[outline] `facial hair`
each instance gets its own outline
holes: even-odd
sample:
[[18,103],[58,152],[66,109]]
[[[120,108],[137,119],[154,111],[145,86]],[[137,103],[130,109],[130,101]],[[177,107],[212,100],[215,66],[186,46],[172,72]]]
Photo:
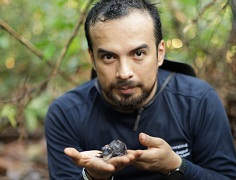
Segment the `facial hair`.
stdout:
[[[104,93],[106,96],[112,103],[115,107],[116,108],[117,108],[124,111],[131,111],[139,108],[142,103],[149,97],[153,90],[156,83],[156,78],[153,84],[150,88],[145,88],[143,84],[141,82],[127,81],[118,81],[107,86],[102,88]],[[129,89],[134,88],[139,88],[141,89],[141,93],[140,95],[128,94],[120,94],[118,95],[114,93],[113,89],[123,89],[121,88],[125,87]]]

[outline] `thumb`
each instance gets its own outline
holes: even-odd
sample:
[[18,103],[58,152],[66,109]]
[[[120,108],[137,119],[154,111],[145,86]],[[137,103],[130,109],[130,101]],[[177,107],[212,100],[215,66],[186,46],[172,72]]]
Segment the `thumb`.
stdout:
[[163,143],[163,140],[159,138],[150,136],[144,133],[140,133],[139,136],[139,140],[141,144],[150,148],[153,147],[157,148],[160,147],[161,143],[162,141]]
[[65,148],[64,151],[65,154],[74,159],[80,159],[81,157],[80,153],[74,148]]

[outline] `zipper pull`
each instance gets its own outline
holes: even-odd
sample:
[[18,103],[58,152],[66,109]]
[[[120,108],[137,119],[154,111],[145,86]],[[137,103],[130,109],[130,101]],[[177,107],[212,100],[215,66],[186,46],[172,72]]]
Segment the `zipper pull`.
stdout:
[[144,109],[145,108],[140,108],[138,111],[137,116],[134,127],[134,131],[137,131],[139,124],[141,116],[141,114]]

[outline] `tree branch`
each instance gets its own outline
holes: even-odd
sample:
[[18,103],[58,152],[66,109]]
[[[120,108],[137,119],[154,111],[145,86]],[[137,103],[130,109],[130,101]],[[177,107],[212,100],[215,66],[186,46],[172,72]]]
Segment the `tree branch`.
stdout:
[[[2,29],[4,30],[12,36],[17,40],[24,46],[34,54],[41,59],[46,59],[42,52],[36,47],[26,39],[22,36],[17,33],[14,29],[7,24],[7,23],[0,19],[0,27],[4,28]],[[69,81],[73,83],[71,84],[77,84],[74,80],[63,72],[61,71],[59,71],[60,74],[64,79]],[[47,65],[52,68],[53,67],[53,63],[49,60],[47,60]]]
[[39,50],[32,44],[22,36],[20,35],[12,28],[6,23],[4,21],[0,19],[0,27],[1,27],[7,32],[19,41],[26,47],[31,51],[37,56],[42,59],[44,59],[44,57],[43,53]]
[[236,43],[236,1],[232,0],[231,1],[229,0],[230,1],[229,4],[231,8],[232,12],[232,29],[231,33],[230,42],[235,45]]
[[70,37],[67,42],[64,46],[62,50],[60,55],[57,60],[53,70],[52,73],[53,77],[56,73],[57,74],[58,69],[59,69],[62,62],[64,58],[69,47],[73,40],[76,36],[80,27],[82,24],[88,10],[88,9],[93,1],[94,0],[90,0],[86,6],[84,10],[81,14],[81,16],[79,20],[75,26],[73,31]]
[[213,6],[215,5],[216,0],[212,0],[212,2],[210,2],[206,5],[204,7],[198,14],[198,16],[192,21],[196,23],[196,21],[197,23],[199,19],[204,13],[205,15],[205,12]]
[[[39,93],[45,88],[50,80],[59,73],[62,75],[65,80],[68,80],[74,84],[77,85],[77,84],[71,77],[67,75],[62,71],[59,70],[60,66],[62,62],[71,43],[76,36],[80,27],[82,24],[86,14],[89,8],[93,1],[94,0],[90,0],[81,14],[80,18],[75,26],[74,30],[73,30],[71,35],[67,42],[64,46],[62,50],[60,55],[56,61],[55,65],[53,67],[53,63],[49,60],[46,61],[49,66],[53,69],[51,74],[42,82],[38,85],[35,86],[31,88],[21,95],[18,96],[12,100],[11,101],[16,101],[20,99],[21,99],[28,94],[35,92],[35,90],[39,88],[40,89]],[[1,27],[12,36],[19,41],[28,49],[34,54],[41,59],[45,59],[45,57],[41,51],[22,36],[20,35],[12,28],[6,23],[2,20],[0,18],[0,27]],[[5,101],[5,102],[9,102],[10,101]]]

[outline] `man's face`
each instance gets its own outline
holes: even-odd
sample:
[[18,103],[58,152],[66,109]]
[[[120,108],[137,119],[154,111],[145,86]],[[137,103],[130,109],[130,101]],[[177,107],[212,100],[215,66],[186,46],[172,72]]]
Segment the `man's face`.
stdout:
[[131,110],[139,108],[144,105],[154,96],[157,87],[156,78],[158,68],[163,62],[165,52],[164,43],[163,41],[156,47],[153,21],[148,13],[139,11],[135,11],[124,17],[113,20],[108,20],[104,22],[99,21],[90,27],[90,34],[93,46],[93,52],[90,52],[92,62],[97,73],[98,79],[105,97],[108,101],[118,108],[124,110]]

